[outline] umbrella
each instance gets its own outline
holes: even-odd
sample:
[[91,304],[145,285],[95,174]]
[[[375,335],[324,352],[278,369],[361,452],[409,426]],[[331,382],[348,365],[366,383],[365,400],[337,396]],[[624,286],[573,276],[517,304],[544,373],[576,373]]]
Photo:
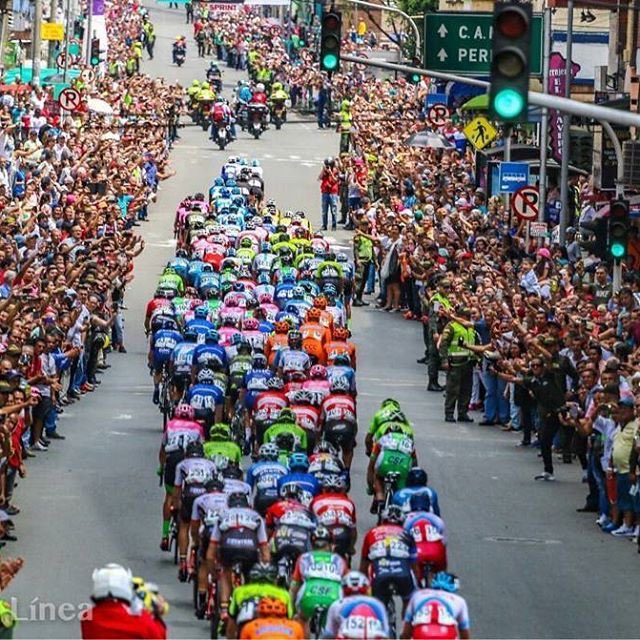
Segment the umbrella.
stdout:
[[481,94],[483,95],[478,95],[472,98],[463,104],[461,108],[462,111],[475,110],[479,111],[482,110],[488,110],[489,102],[489,98],[488,94]]
[[87,101],[87,108],[92,112],[103,115],[113,115],[113,109],[111,105],[105,101],[101,99],[95,98],[89,98]]
[[449,142],[445,137],[440,134],[425,130],[423,130],[413,134],[403,142],[408,146],[429,148],[444,149],[455,148],[455,145]]

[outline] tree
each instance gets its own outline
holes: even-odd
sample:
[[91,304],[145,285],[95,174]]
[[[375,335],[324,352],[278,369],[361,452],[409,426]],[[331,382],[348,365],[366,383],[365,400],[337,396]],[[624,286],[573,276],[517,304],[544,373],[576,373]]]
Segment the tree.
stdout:
[[409,15],[417,15],[436,10],[438,5],[437,0],[397,0],[396,5],[403,11]]

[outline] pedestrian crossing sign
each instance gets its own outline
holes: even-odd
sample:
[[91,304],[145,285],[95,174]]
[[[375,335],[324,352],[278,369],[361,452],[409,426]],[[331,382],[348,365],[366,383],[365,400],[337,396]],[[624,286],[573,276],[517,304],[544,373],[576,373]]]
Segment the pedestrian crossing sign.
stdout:
[[463,132],[467,139],[477,150],[481,150],[490,144],[496,137],[498,132],[488,120],[482,116],[478,116],[465,126]]

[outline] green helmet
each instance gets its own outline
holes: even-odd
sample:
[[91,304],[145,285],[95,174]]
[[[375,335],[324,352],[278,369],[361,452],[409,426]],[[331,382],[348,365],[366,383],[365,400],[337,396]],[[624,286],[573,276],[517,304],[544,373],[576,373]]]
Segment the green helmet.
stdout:
[[214,425],[210,428],[209,435],[209,440],[229,440],[231,436],[231,429],[229,425],[225,423],[219,423]]
[[273,91],[277,91],[282,89],[283,87],[283,85],[279,82],[274,82],[272,86]]
[[396,400],[392,398],[386,398],[381,404],[381,408],[389,408],[394,407],[398,409],[400,409],[400,403]]
[[195,87],[199,87],[200,85],[200,81],[196,79],[195,78],[192,82],[192,86]]
[[348,110],[350,107],[350,101],[346,99],[343,99],[341,103],[341,109],[344,110]]

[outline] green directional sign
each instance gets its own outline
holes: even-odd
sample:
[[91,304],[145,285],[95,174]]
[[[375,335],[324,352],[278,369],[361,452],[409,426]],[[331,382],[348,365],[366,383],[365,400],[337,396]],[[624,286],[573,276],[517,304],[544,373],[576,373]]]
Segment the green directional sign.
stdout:
[[[492,46],[492,27],[493,15],[488,13],[457,12],[447,13],[426,13],[424,19],[424,69],[466,75],[489,75]],[[530,73],[535,76],[542,74],[543,29],[543,17],[539,14],[533,16]]]

